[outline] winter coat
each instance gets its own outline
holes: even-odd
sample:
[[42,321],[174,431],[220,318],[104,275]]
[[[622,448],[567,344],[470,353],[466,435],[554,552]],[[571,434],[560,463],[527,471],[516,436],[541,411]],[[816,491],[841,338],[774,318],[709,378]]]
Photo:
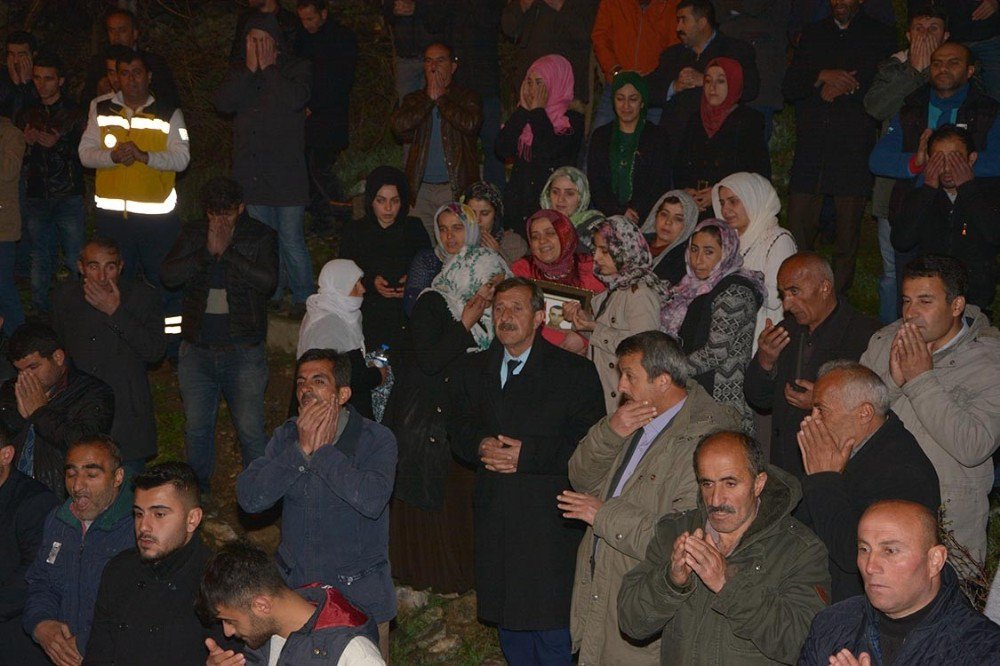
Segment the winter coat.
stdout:
[[106,564],[98,591],[93,622],[84,663],[89,665],[142,664],[146,666],[170,666],[199,663],[206,657],[205,638],[216,635],[200,621],[195,611],[195,601],[203,573],[212,552],[196,533],[187,544],[158,561],[144,563],[135,547],[121,552]]
[[787,64],[787,38],[786,29],[790,12],[791,0],[714,0],[713,4],[721,33],[749,43],[755,51],[755,60],[760,79],[760,88],[757,97],[749,100],[755,108],[764,107],[780,109],[784,102],[781,87]]
[[665,0],[651,0],[644,6],[636,0],[601,0],[598,9],[591,34],[596,58],[604,76],[604,83],[610,82],[614,66],[619,66],[625,71],[634,71],[645,76],[656,69],[660,55],[668,47],[679,42],[676,32],[676,3]]
[[46,517],[58,503],[55,495],[39,482],[13,469],[7,479],[0,487],[0,624],[19,617],[25,605],[27,589],[25,573],[37,554]]
[[[559,630],[569,627],[575,553],[585,529],[580,521],[563,518],[555,497],[569,487],[568,462],[580,440],[590,426],[604,416],[599,379],[592,365],[584,358],[551,345],[536,331],[531,352],[518,374],[509,377],[503,389],[499,382],[504,349],[497,339],[487,351],[469,357],[456,377],[455,404],[465,406],[451,420],[452,450],[461,459],[477,468],[473,495],[475,574],[479,619],[512,630]],[[480,441],[499,434],[523,441],[515,474],[487,471],[479,459]]]
[[892,378],[889,366],[889,354],[892,342],[902,320],[884,327],[874,335],[860,361],[882,377],[889,391],[892,409],[915,438],[934,466],[939,479],[945,520],[958,542],[966,546],[975,558],[982,561],[986,553],[986,532],[989,507],[988,498],[994,479],[992,456],[1000,441],[1000,384],[996,381],[1000,368],[1000,331],[990,326],[987,318],[975,305],[968,305],[962,317],[970,329],[949,347],[933,353],[934,368],[899,387]]
[[300,55],[311,63],[312,76],[308,106],[309,112],[305,122],[305,138],[307,146],[323,152],[342,150],[348,146],[350,94],[354,83],[358,48],[356,36],[351,30],[340,24],[331,16],[314,35],[302,30]]
[[662,127],[647,121],[643,128],[635,155],[632,178],[632,198],[628,201],[622,202],[612,190],[611,147],[613,123],[618,123],[617,119],[593,130],[588,156],[588,178],[591,189],[591,205],[606,216],[621,215],[630,207],[639,214],[639,220],[645,220],[658,199],[671,188],[673,182],[670,163],[670,145],[667,132]]
[[797,479],[777,468],[768,465],[768,478],[760,497],[758,515],[727,560],[727,582],[717,595],[707,588],[693,572],[684,587],[675,586],[667,573],[674,543],[682,533],[705,527],[708,518],[704,508],[664,516],[659,522],[643,561],[625,576],[618,598],[619,623],[623,632],[639,640],[662,632],[660,664],[711,665],[793,664],[814,616],[827,605],[829,583],[826,549],[816,535],[790,515],[802,496]]
[[[859,12],[846,29],[841,31],[832,17],[807,25],[783,83],[785,97],[796,104],[796,145],[789,186],[792,193],[870,196],[873,178],[867,168],[869,155],[875,142],[877,124],[865,111],[862,101],[879,63],[895,50],[895,36],[890,28]],[[842,69],[854,72],[861,88],[855,93],[840,95],[830,103],[820,97],[821,88],[814,85],[822,69]]]
[[499,46],[501,17],[506,5],[505,0],[436,0],[440,10],[447,13],[448,25],[446,31],[447,41],[454,49],[460,65],[455,75],[457,84],[477,92],[484,98],[491,96],[498,97],[500,93],[500,67]]
[[125,479],[114,502],[94,520],[84,534],[82,522],[71,512],[71,498],[46,517],[41,543],[34,561],[27,572],[28,595],[21,624],[28,634],[32,634],[42,620],[56,620],[67,624],[75,638],[78,651],[84,655],[88,644],[101,576],[106,565],[118,553],[135,547],[134,519],[132,514],[133,496],[129,477]]
[[138,460],[157,455],[157,433],[153,402],[147,375],[147,366],[161,360],[165,350],[165,337],[163,333],[163,309],[157,290],[145,282],[123,278],[118,283],[122,302],[110,317],[87,303],[81,282],[68,281],[60,287],[53,300],[53,324],[63,348],[78,367],[104,382],[113,390],[115,399],[114,414],[110,434],[119,444],[124,460]]
[[777,323],[789,334],[791,342],[780,353],[771,373],[765,372],[755,357],[748,365],[743,389],[749,404],[760,411],[771,411],[770,462],[801,479],[804,473],[801,455],[796,438],[801,422],[810,412],[790,405],[784,398],[784,387],[796,379],[815,382],[820,366],[829,361],[839,359],[857,360],[865,350],[871,337],[879,327],[876,321],[854,309],[850,304],[840,300],[832,313],[810,334],[807,327],[797,323],[791,315]]
[[396,616],[396,603],[388,558],[389,500],[391,495],[397,455],[395,437],[386,427],[362,417],[349,406],[339,414],[348,421],[340,437],[306,457],[299,445],[296,419],[290,419],[276,429],[262,458],[255,459],[237,479],[236,490],[240,507],[251,513],[262,512],[282,499],[282,540],[276,557],[279,569],[291,588],[317,582],[333,585],[354,603],[370,611],[376,623],[387,622]]
[[920,503],[936,514],[940,505],[940,489],[937,475],[931,462],[896,415],[889,411],[888,419],[849,460],[842,473],[828,472],[810,474],[801,478],[803,499],[795,515],[819,536],[828,549],[832,599],[835,603],[864,592],[857,564],[857,525],[867,506],[881,500],[896,499]]
[[47,148],[38,143],[26,147],[22,174],[25,184],[25,198],[50,199],[84,194],[83,170],[78,151],[79,142],[87,121],[87,113],[64,94],[55,102],[47,106],[39,101],[25,108],[18,116],[16,123],[22,131],[29,126],[40,131],[55,131],[60,135],[54,146]]
[[267,328],[267,301],[274,291],[278,280],[278,243],[275,231],[244,213],[237,219],[231,242],[218,260],[207,249],[208,223],[201,222],[185,225],[161,268],[161,279],[166,287],[172,289],[183,288],[182,319],[182,338],[190,343],[198,343],[209,291],[209,273],[214,262],[219,261],[225,263],[225,284],[228,308],[229,336],[234,343],[259,343],[265,339]]
[[606,499],[613,490],[611,484],[635,435],[621,437],[610,428],[608,417],[595,424],[581,441],[569,462],[569,476],[574,490],[607,500],[596,513],[593,527],[587,528],[577,554],[571,625],[574,652],[579,651],[579,666],[602,664],[625,664],[636,666],[658,663],[659,641],[638,645],[624,638],[619,631],[617,603],[619,589],[624,575],[642,561],[661,515],[696,508],[698,490],[692,463],[693,452],[698,442],[707,434],[723,429],[739,429],[739,418],[731,408],[717,404],[695,381],[689,380],[685,404],[652,444],[617,498]]
[[[895,664],[910,666],[938,666],[944,664],[994,664],[1000,651],[1000,626],[972,608],[959,586],[957,575],[949,563],[941,572],[941,589],[937,597],[931,602],[932,608],[929,613],[908,635],[895,660]],[[858,595],[822,611],[813,622],[798,661],[799,666],[827,666],[830,657],[846,647],[856,657],[864,651],[873,657],[871,664],[881,666],[881,660],[877,660],[879,637],[877,613],[864,595]]]
[[673,162],[674,188],[698,188],[698,180],[705,180],[711,186],[732,173],[743,172],[758,173],[769,179],[771,175],[770,155],[765,141],[763,116],[756,110],[741,104],[735,107],[714,136],[708,137],[697,108],[683,123],[684,130],[678,143]]
[[11,242],[21,239],[21,221],[19,195],[22,161],[26,145],[23,133],[7,118],[0,115],[0,242]]

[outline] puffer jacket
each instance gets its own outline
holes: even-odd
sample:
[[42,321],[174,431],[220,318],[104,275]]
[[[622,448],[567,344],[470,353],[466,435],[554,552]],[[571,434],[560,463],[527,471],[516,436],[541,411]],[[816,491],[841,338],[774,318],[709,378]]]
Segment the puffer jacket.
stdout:
[[74,103],[63,94],[55,103],[46,105],[39,101],[25,108],[16,121],[20,129],[30,126],[39,130],[58,132],[60,136],[54,146],[47,148],[38,143],[27,147],[24,160],[23,172],[26,188],[26,197],[44,199],[80,195],[84,193],[83,170],[78,151],[79,143],[87,121],[87,111]]
[[890,348],[902,319],[875,332],[860,361],[880,375],[888,388],[892,408],[915,438],[934,466],[939,477],[946,528],[953,530],[957,541],[967,547],[975,558],[982,561],[986,553],[986,533],[989,508],[988,495],[992,488],[994,471],[991,457],[1000,442],[1000,384],[996,379],[1000,374],[1000,331],[993,327],[976,306],[968,305],[963,316],[970,329],[951,346],[933,354],[934,368],[899,387],[892,378],[889,366]]
[[[578,551],[571,614],[571,629],[574,651],[579,651],[579,666],[602,664],[627,664],[635,666],[658,663],[659,640],[640,647],[625,641],[619,632],[617,616],[617,597],[623,576],[641,561],[660,517],[668,513],[693,509],[697,504],[697,485],[691,460],[695,447],[702,437],[717,430],[739,428],[739,418],[733,409],[717,404],[695,380],[689,380],[687,402],[653,443],[618,496],[607,500],[596,514],[593,527],[587,529]],[[574,490],[604,499],[609,495],[612,480],[621,465],[633,435],[622,438],[610,428],[610,416],[594,425],[580,443],[569,462],[569,476]]]
[[718,594],[711,592],[693,572],[686,586],[676,587],[668,576],[673,545],[680,535],[706,526],[707,514],[704,508],[662,517],[647,550],[645,560],[625,576],[618,598],[619,624],[624,633],[640,640],[662,632],[660,664],[714,665],[794,664],[815,615],[827,605],[830,583],[826,549],[816,535],[789,514],[801,500],[800,482],[777,467],[767,466],[768,478],[761,495],[758,513],[734,551],[726,558],[726,583]]
[[[941,590],[933,602],[928,615],[910,632],[895,659],[894,664],[910,666],[937,666],[945,664],[995,664],[1000,654],[1000,626],[973,609],[959,587],[957,575],[949,563],[941,571]],[[825,609],[816,616],[802,649],[798,662],[799,666],[827,666],[830,656],[846,648],[857,658],[864,651],[872,658],[872,666],[881,666],[877,613],[865,595],[858,595]]]

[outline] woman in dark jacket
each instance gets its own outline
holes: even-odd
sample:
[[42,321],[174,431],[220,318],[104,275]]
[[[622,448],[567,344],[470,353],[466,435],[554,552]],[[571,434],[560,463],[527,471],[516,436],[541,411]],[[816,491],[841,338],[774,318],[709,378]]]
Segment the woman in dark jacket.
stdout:
[[677,285],[687,273],[686,254],[688,241],[693,232],[698,221],[699,210],[693,198],[682,190],[670,190],[658,200],[649,214],[641,230],[649,245],[654,274],[670,285]]
[[588,157],[588,178],[590,182],[592,206],[608,216],[623,215],[638,225],[649,213],[659,195],[671,187],[671,177],[667,133],[653,123],[647,121],[648,92],[645,80],[637,72],[622,72],[615,76],[612,86],[616,119],[606,125],[596,128],[592,134]]
[[346,225],[343,232],[339,256],[343,259],[353,260],[364,273],[363,281],[365,292],[362,308],[364,339],[368,349],[373,350],[384,344],[394,349],[400,342],[405,319],[402,304],[408,269],[414,256],[421,250],[429,247],[429,238],[420,220],[409,215],[409,189],[404,172],[389,166],[379,166],[369,174],[365,185],[366,209],[365,217]]
[[688,120],[684,137],[675,154],[673,168],[675,186],[685,190],[695,199],[700,211],[710,213],[712,205],[711,187],[726,176],[738,172],[758,173],[769,179],[771,173],[770,158],[764,136],[763,116],[757,111],[739,103],[743,87],[743,73],[740,64],[733,59],[720,57],[712,60],[706,68],[700,110]]
[[501,159],[514,162],[510,177],[504,193],[505,227],[525,236],[525,220],[537,210],[536,203],[549,176],[559,166],[576,162],[584,132],[584,116],[569,107],[573,99],[574,82],[572,68],[564,56],[548,55],[537,60],[529,69],[521,86],[519,104],[497,136],[495,151]]
[[686,276],[670,290],[670,298],[660,314],[663,331],[679,337],[695,378],[716,401],[732,406],[741,414],[744,431],[752,435],[754,431],[752,413],[744,398],[743,384],[746,368],[751,358],[757,310],[761,306],[764,290],[762,273],[744,270],[737,232],[722,220],[710,219],[698,224],[688,244]]

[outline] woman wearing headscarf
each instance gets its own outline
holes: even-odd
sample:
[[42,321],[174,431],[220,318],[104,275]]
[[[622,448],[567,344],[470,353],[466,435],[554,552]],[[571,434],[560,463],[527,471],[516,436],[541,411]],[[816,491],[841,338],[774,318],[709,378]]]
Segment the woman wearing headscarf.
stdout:
[[503,207],[502,194],[496,186],[485,181],[478,181],[467,188],[462,198],[462,202],[474,211],[480,230],[480,246],[499,252],[510,265],[526,255],[528,251],[528,246],[524,238],[512,230],[503,228]]
[[589,354],[596,366],[604,390],[607,410],[609,414],[617,409],[620,398],[617,389],[619,379],[617,365],[616,348],[621,341],[636,333],[659,329],[661,308],[667,297],[667,287],[652,273],[650,252],[645,239],[634,224],[623,216],[614,216],[601,223],[593,234],[595,274],[608,290],[595,296],[592,302],[593,314],[582,309],[578,303],[567,303],[564,307],[564,317],[572,323],[575,330],[586,333],[589,338]]
[[546,183],[539,198],[540,209],[544,210],[549,209],[558,211],[570,219],[579,236],[580,245],[588,252],[592,253],[591,234],[594,227],[606,218],[601,211],[590,208],[591,197],[588,179],[584,172],[574,166],[561,166],[554,171]]
[[607,215],[624,215],[637,226],[651,210],[658,195],[671,187],[671,178],[667,133],[646,119],[648,92],[644,78],[635,72],[622,72],[613,77],[612,90],[616,118],[609,124],[597,128],[592,132],[587,165],[593,205]]
[[321,271],[318,280],[318,292],[307,298],[305,315],[301,323],[296,354],[297,358],[310,349],[331,349],[347,355],[351,365],[351,384],[352,395],[349,402],[363,416],[373,420],[372,390],[382,384],[387,372],[368,365],[365,360],[366,348],[362,323],[363,299],[366,289],[363,283],[363,272],[353,260],[336,259],[327,263]]
[[687,273],[686,257],[687,242],[693,232],[698,220],[698,208],[693,198],[682,190],[670,190],[660,197],[647,217],[641,229],[649,245],[654,273],[662,280],[671,285],[676,285]]
[[695,200],[700,210],[710,216],[712,186],[727,175],[741,171],[760,173],[769,178],[771,172],[770,157],[764,135],[764,122],[761,113],[739,102],[743,91],[743,73],[741,65],[734,59],[719,57],[710,61],[706,68],[699,110],[689,119],[681,142],[676,151],[673,166],[674,186],[686,190]]
[[430,286],[433,280],[440,272],[445,262],[465,247],[479,245],[481,234],[475,211],[467,205],[456,202],[452,202],[439,208],[435,214],[433,230],[436,242],[433,248],[426,248],[417,253],[411,262],[403,294],[403,307],[406,315],[410,316],[417,298]]
[[436,592],[464,592],[473,586],[472,523],[472,492],[474,473],[453,459],[446,426],[451,409],[460,407],[450,403],[450,377],[465,356],[486,349],[494,338],[490,304],[494,285],[511,273],[498,252],[482,247],[468,246],[460,248],[415,302],[402,349],[394,360],[396,383],[388,402],[384,422],[396,434],[398,449],[397,475],[390,517],[390,558],[394,577],[418,589],[433,587]]
[[409,215],[409,189],[404,172],[390,166],[379,166],[368,175],[365,187],[365,215],[362,219],[346,224],[343,231],[339,256],[343,259],[353,260],[364,273],[365,294],[362,309],[365,339],[372,350],[384,344],[393,349],[399,344],[405,320],[403,309],[403,297],[411,262],[417,253],[429,247],[426,231],[418,218]]
[[769,180],[756,173],[740,172],[727,176],[712,188],[712,199],[715,216],[724,220],[739,234],[741,255],[745,269],[763,272],[766,295],[758,314],[754,334],[753,353],[756,353],[758,337],[768,319],[777,324],[784,316],[777,285],[777,274],[782,262],[797,251],[795,242],[790,232],[779,226],[780,200]]
[[[512,267],[512,271],[516,276],[582,288],[598,294],[605,290],[604,284],[594,276],[594,261],[591,255],[577,253],[578,237],[576,230],[568,218],[557,210],[540,210],[530,217],[526,224],[530,254],[516,262]],[[581,336],[567,336],[568,331],[547,324],[542,327],[542,335],[550,343],[581,354],[585,349],[581,344]]]
[[505,226],[523,235],[525,219],[536,210],[534,203],[538,198],[546,181],[556,167],[574,162],[577,158],[584,132],[584,117],[579,111],[569,109],[573,100],[574,82],[571,64],[563,56],[552,54],[538,59],[529,69],[521,85],[519,104],[496,137],[495,152],[501,159],[513,162],[510,178],[504,192]]
[[716,401],[733,407],[741,414],[743,430],[751,435],[754,431],[753,414],[744,397],[743,386],[746,368],[751,359],[757,311],[764,295],[763,276],[758,272],[745,269],[739,251],[739,238],[737,232],[722,220],[710,219],[698,224],[689,241],[686,256],[686,276],[670,292],[670,299],[661,312],[662,327],[664,331],[679,338],[692,369],[694,377]]

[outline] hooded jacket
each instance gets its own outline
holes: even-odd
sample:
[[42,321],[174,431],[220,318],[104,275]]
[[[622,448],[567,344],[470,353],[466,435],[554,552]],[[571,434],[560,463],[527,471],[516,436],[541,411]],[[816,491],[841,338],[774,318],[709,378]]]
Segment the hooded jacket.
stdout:
[[794,664],[814,616],[826,606],[830,581],[826,549],[817,536],[790,515],[801,498],[800,484],[794,477],[776,467],[767,466],[768,479],[761,494],[758,514],[734,550],[726,559],[726,583],[719,593],[713,593],[693,572],[685,586],[675,586],[669,575],[671,552],[678,536],[706,526],[707,514],[704,508],[661,517],[644,560],[625,576],[618,598],[619,623],[623,633],[640,640],[662,632],[661,664],[714,665]]

